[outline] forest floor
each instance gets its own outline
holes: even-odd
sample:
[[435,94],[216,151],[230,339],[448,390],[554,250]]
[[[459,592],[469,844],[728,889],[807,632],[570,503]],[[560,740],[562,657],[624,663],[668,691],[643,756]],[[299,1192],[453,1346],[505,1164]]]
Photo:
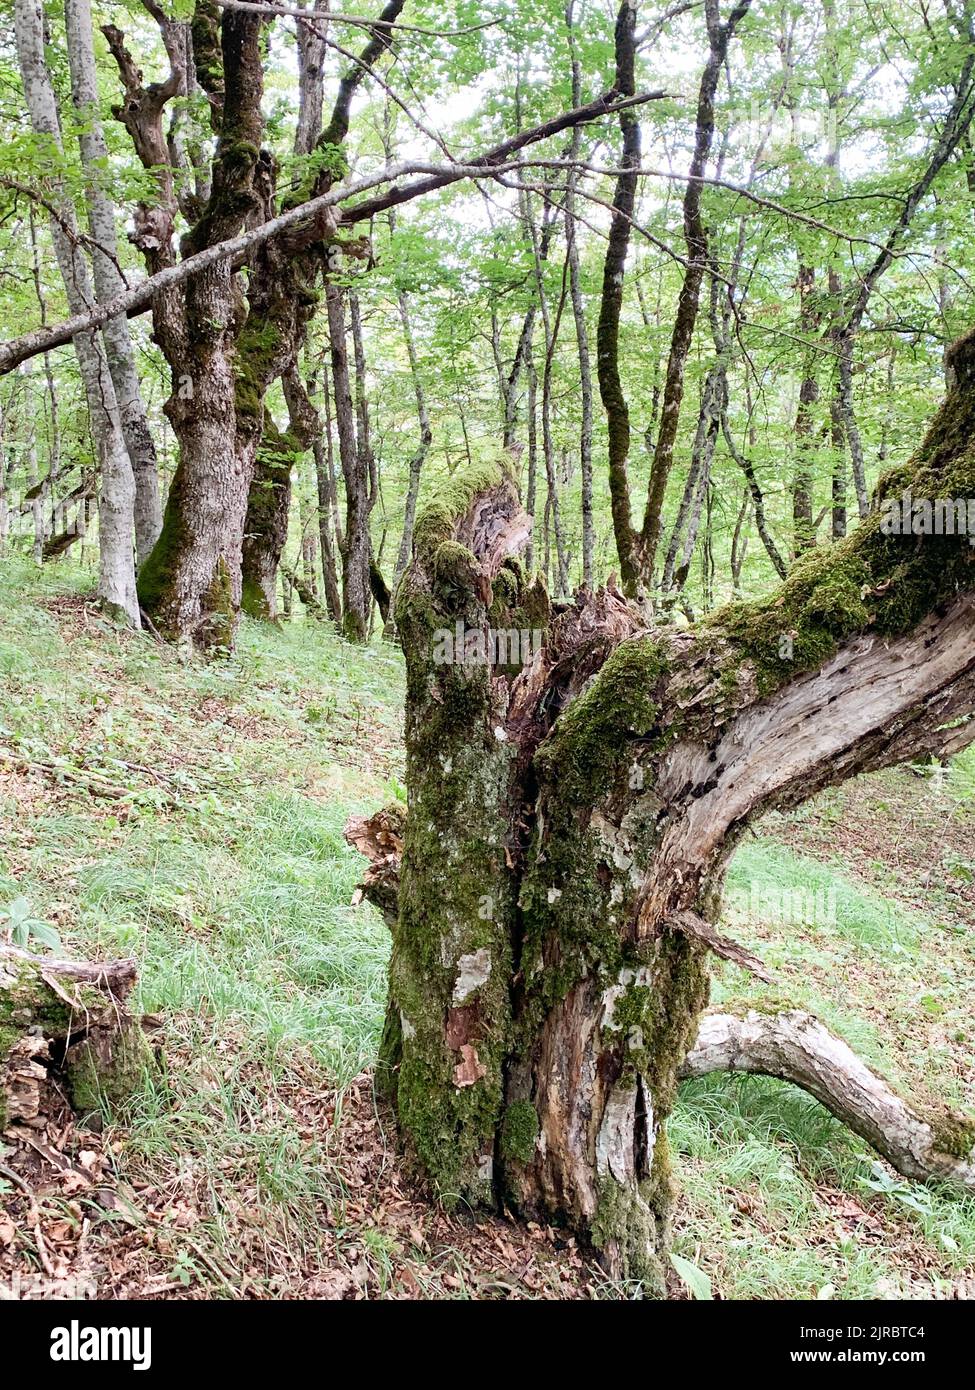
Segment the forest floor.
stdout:
[[[558,1231],[437,1213],[412,1192],[397,1167],[388,1116],[375,1101],[369,1071],[382,1018],[389,933],[369,905],[349,905],[362,863],[341,837],[346,818],[402,796],[402,665],[391,647],[351,650],[318,624],[295,622],[280,631],[247,623],[235,658],[206,665],[105,623],[85,596],[89,574],[0,562],[0,915],[18,897],[59,932],[65,953],[86,959],[135,954],[140,963],[139,1007],[158,1016],[165,1073],[148,1080],[120,1124],[93,1115],[85,1126],[52,1127],[29,1144],[0,1139],[0,1296],[523,1298],[636,1297],[640,1289],[609,1284]],[[763,956],[780,981],[773,988],[719,962],[713,999],[810,1008],[899,1084],[975,1109],[975,756],[949,769],[898,770],[822,796],[796,816],[769,818],[738,852],[728,881],[728,927]],[[713,1077],[685,1085],[669,1128],[683,1194],[675,1250],[685,1262],[673,1294],[735,1298],[975,1298],[975,1201],[900,1180],[808,1097],[781,1082]]]

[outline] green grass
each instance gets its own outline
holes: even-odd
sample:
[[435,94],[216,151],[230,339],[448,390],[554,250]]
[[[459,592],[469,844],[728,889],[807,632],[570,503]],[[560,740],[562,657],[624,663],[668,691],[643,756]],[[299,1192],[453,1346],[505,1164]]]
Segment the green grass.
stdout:
[[[1,563],[0,760],[0,906],[22,894],[77,955],[134,954],[140,960],[140,1006],[160,1016],[167,1070],[134,1099],[125,1124],[106,1135],[119,1184],[143,1230],[153,1202],[192,1208],[193,1223],[155,1228],[145,1259],[173,1281],[220,1296],[287,1293],[304,1274],[345,1248],[370,1270],[374,1289],[389,1290],[398,1256],[387,1232],[363,1226],[335,1149],[332,1106],[374,1056],[383,1011],[388,932],[372,908],[349,904],[362,863],[341,837],[346,818],[401,794],[401,663],[389,647],[350,648],[318,624],[295,622],[281,631],[245,622],[235,658],[210,664],[186,662],[149,638],[118,634],[72,597],[90,579],[83,571]],[[975,1267],[975,1203],[893,1179],[868,1150],[799,1090],[759,1078],[710,1077],[685,1085],[669,1129],[684,1197],[675,1250],[708,1274],[716,1295],[724,1298],[925,1297],[947,1293]],[[974,935],[926,888],[909,903],[840,865],[798,854],[767,833],[744,842],[730,871],[727,930],[761,954],[781,980],[770,988],[729,964],[715,963],[714,1002],[808,1007],[896,1080],[912,1087],[925,1080],[955,1104],[972,1103],[970,998],[975,987]],[[440,1270],[454,1270],[460,1297],[477,1289],[477,1271],[443,1248],[416,1265],[422,1290],[443,1295]],[[946,773],[940,795],[962,807],[975,798],[975,758]],[[834,792],[819,806],[824,815],[843,817],[843,802]],[[922,794],[925,782],[905,776],[897,795]],[[626,1298],[637,1291],[608,1285],[601,1294]]]
[[[698,1264],[725,1298],[929,1298],[948,1294],[975,1270],[975,1199],[894,1178],[869,1149],[801,1090],[770,1078],[713,1076],[686,1083],[668,1127],[686,1200],[675,1250]],[[971,993],[975,985],[975,931],[946,932],[934,902],[926,915],[854,877],[841,866],[803,856],[763,835],[743,843],[729,871],[725,922],[730,935],[757,950],[781,982],[769,987],[734,966],[717,964],[711,998],[717,1006],[802,1007],[816,1014],[867,1059],[907,1089],[931,1091],[957,1104],[972,1104],[971,1048],[967,1045]],[[952,769],[943,792],[954,799],[972,777],[971,754]],[[900,794],[910,793],[913,781],[905,776]]]
[[190,1238],[213,1251],[224,1281],[178,1237],[173,1262],[217,1293],[242,1287],[240,1191],[261,1215],[266,1248],[284,1246],[297,1264],[314,1262],[323,1203],[342,1202],[342,1176],[328,1154],[328,1130],[310,1134],[306,1115],[320,1095],[344,1086],[373,1059],[384,1006],[389,932],[372,907],[349,905],[362,864],[341,836],[346,818],[398,793],[400,663],[388,647],[353,651],[323,628],[295,625],[284,632],[246,623],[233,661],[186,664],[147,637],[119,636],[91,614],[70,607],[59,621],[37,601],[62,595],[72,572],[39,575],[22,565],[0,580],[10,595],[0,630],[0,745],[21,767],[23,800],[1,793],[0,902],[22,893],[38,915],[57,921],[67,950],[95,958],[134,954],[140,962],[139,1007],[162,1016],[169,1074],[135,1099],[117,1140],[119,1177],[134,1180],[191,1167],[195,1208],[203,1217]]

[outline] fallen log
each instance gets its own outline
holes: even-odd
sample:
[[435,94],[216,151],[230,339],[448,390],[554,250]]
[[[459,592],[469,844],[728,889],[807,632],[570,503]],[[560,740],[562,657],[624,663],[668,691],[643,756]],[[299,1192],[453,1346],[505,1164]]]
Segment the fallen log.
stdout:
[[0,945],[0,1133],[39,1129],[68,1105],[79,1116],[122,1106],[137,1087],[146,1069],[156,1065],[155,1053],[146,1036],[142,1019],[129,1013],[125,1004],[137,979],[135,960],[127,959],[101,963],[73,962],[37,956],[10,945]]
[[703,1016],[696,1041],[681,1066],[680,1077],[685,1079],[719,1071],[759,1074],[787,1080],[811,1094],[842,1123],[865,1140],[904,1177],[920,1181],[939,1179],[975,1190],[975,1122],[938,1104],[908,1101],[812,1015],[798,1010],[765,1015],[752,1010],[743,1017],[716,1013]]

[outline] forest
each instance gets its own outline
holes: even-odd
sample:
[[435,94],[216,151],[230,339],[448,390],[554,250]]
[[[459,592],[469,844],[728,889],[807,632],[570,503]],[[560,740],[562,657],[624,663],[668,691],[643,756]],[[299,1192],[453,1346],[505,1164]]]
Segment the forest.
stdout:
[[511,0],[373,0],[349,14],[319,0],[0,0],[0,1219],[0,1295],[17,1299],[264,1300],[941,1301],[975,1297],[975,4],[972,0]]

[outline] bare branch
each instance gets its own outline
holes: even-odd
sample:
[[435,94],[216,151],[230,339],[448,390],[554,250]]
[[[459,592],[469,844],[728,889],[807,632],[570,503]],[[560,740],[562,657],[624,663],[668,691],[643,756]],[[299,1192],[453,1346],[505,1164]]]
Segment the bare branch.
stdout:
[[913,1180],[943,1179],[975,1190],[975,1123],[942,1108],[905,1101],[883,1077],[869,1068],[846,1044],[809,1013],[794,1011],[773,1014],[748,1013],[743,1019],[730,1014],[705,1015],[696,1042],[683,1063],[679,1076],[684,1080],[718,1071],[758,1074],[785,1079],[810,1093],[838,1119],[875,1148],[901,1175]]

